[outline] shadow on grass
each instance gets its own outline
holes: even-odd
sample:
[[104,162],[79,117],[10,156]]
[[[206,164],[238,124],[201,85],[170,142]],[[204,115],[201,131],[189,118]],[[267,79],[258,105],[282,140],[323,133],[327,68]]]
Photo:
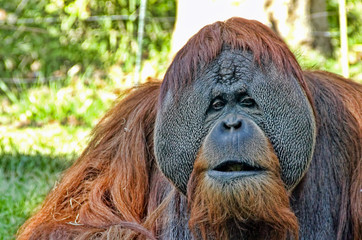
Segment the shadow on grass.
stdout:
[[66,155],[62,156],[45,155],[39,154],[29,155],[18,153],[8,154],[0,154],[0,239],[15,239],[15,235],[17,230],[24,222],[28,218],[38,209],[41,203],[59,178],[62,172],[71,165],[75,156]]
[[56,156],[52,155],[34,154],[28,155],[19,153],[15,153],[11,154],[5,153],[7,154],[0,154],[0,164],[2,169],[5,173],[12,174],[22,174],[26,172],[36,172],[40,171],[57,172],[61,171],[65,169],[71,165],[73,159],[75,159],[75,156],[65,155],[58,155]]

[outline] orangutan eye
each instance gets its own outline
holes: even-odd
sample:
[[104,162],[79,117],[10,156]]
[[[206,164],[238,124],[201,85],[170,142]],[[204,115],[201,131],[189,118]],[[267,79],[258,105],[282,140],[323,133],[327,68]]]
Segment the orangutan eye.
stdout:
[[226,104],[224,100],[218,98],[214,100],[211,105],[214,110],[221,110],[225,105]]
[[256,103],[251,97],[245,96],[247,97],[242,98],[240,102],[242,106],[249,107],[253,107],[257,104]]

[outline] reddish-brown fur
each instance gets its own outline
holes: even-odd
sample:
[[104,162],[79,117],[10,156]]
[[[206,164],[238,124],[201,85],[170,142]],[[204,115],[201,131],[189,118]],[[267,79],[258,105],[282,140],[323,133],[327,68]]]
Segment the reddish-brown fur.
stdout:
[[[318,124],[318,132],[315,155],[305,178],[292,194],[292,210],[297,209],[301,220],[311,221],[312,225],[305,228],[319,227],[313,219],[315,212],[313,201],[323,205],[318,192],[314,192],[310,186],[326,184],[326,179],[320,180],[320,171],[331,169],[333,178],[329,181],[331,185],[340,185],[342,190],[338,193],[342,203],[337,213],[338,239],[362,239],[361,222],[362,210],[360,193],[362,178],[361,154],[362,124],[362,93],[361,86],[350,81],[324,72],[302,72],[294,57],[283,42],[266,27],[254,21],[234,18],[224,23],[220,22],[205,28],[190,40],[190,44],[179,52],[167,73],[161,89],[159,83],[149,83],[132,91],[106,114],[94,130],[91,142],[71,168],[65,172],[63,178],[47,197],[40,210],[19,229],[18,239],[128,239],[159,238],[171,216],[167,215],[168,205],[174,195],[176,200],[182,198],[159,171],[153,155],[153,131],[158,97],[162,98],[168,89],[178,90],[190,83],[200,70],[219,54],[224,43],[234,48],[252,51],[256,62],[273,61],[282,74],[293,75],[299,80],[314,107]],[[288,233],[297,237],[297,225],[294,214],[290,209],[288,199],[289,195],[282,186],[278,171],[278,162],[272,150],[268,156],[274,172],[266,184],[274,194],[263,200],[251,186],[248,190],[252,199],[246,200],[244,196],[232,198],[215,187],[213,192],[206,188],[207,182],[200,172],[205,162],[200,156],[197,160],[189,185],[190,193],[188,197],[189,211],[191,215],[190,228],[205,238],[209,227],[214,230],[211,236],[216,238],[224,236],[230,219],[236,218],[240,221],[246,217],[255,218],[255,221],[265,220],[267,226],[261,226],[259,230],[271,239],[284,239]],[[248,211],[240,208],[238,200],[243,201],[257,201],[256,207]],[[337,157],[325,151],[334,150],[343,152]],[[208,194],[217,200],[218,205],[214,205],[208,198]],[[343,174],[339,174],[336,164],[342,165]],[[240,231],[250,229],[250,225],[240,226]],[[328,112],[329,106],[334,106],[338,111]],[[225,199],[233,203],[229,210]],[[339,136],[330,135],[330,131],[335,131]],[[335,130],[331,124],[340,125]],[[216,224],[209,222],[214,219]]]
[[[314,156],[309,170],[303,182],[295,191],[294,197],[295,201],[299,201],[299,195],[309,195],[302,201],[314,200],[312,199],[324,198],[323,193],[332,192],[329,197],[334,200],[339,199],[334,207],[335,216],[337,224],[338,239],[362,239],[362,206],[361,195],[362,169],[362,85],[328,72],[316,71],[311,72],[305,71],[304,75],[313,98],[313,104],[316,111],[316,119],[318,127],[316,144]],[[315,204],[309,208],[309,214],[318,213],[319,208]],[[312,192],[312,186],[317,186],[324,190],[320,192]],[[329,179],[322,179],[322,175],[329,175]],[[333,193],[337,189],[341,192]],[[321,201],[321,205],[326,204]]]

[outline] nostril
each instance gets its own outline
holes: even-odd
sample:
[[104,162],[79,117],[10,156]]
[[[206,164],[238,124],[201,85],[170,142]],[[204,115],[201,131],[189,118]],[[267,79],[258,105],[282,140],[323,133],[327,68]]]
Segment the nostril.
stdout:
[[230,130],[230,129],[234,129],[236,130],[242,127],[242,121],[240,120],[236,120],[234,121],[225,121],[223,124],[224,128]]
[[234,129],[238,129],[241,128],[242,124],[241,121],[237,121],[235,125],[234,124]]

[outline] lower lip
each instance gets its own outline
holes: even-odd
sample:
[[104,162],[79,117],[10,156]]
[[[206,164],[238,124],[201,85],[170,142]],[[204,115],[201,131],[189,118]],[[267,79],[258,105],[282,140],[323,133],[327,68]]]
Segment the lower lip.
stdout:
[[264,172],[260,170],[258,171],[235,171],[225,172],[213,170],[209,170],[207,173],[209,177],[216,179],[225,181],[230,180],[232,180],[240,178],[250,177],[258,175],[259,175]]

